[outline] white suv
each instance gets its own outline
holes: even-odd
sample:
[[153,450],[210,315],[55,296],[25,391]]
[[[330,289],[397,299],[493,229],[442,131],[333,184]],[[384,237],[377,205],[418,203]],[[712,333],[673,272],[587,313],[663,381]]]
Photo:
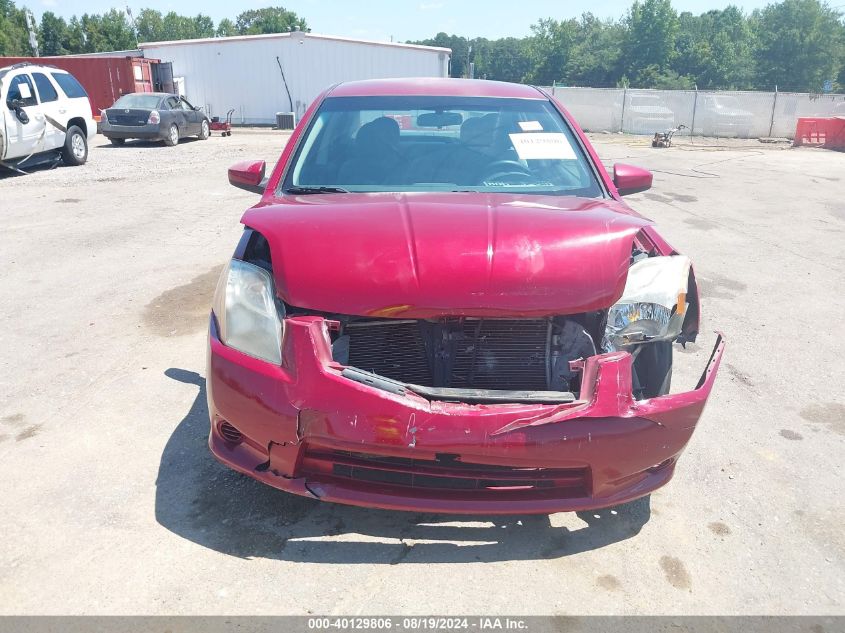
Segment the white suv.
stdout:
[[96,135],[96,127],[87,93],[78,81],[68,72],[52,67],[24,63],[0,69],[0,165],[15,169],[60,155],[65,165],[80,165],[86,162],[88,155],[88,142]]

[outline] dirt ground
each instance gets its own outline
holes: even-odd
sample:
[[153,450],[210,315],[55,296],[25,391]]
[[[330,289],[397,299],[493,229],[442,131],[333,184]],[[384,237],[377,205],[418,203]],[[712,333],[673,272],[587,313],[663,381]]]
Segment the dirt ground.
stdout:
[[219,466],[206,449],[207,417],[204,371],[207,314],[217,274],[238,241],[240,213],[257,198],[227,185],[225,168],[239,159],[277,157],[286,138],[277,132],[236,130],[233,137],[184,142],[175,148],[143,143],[114,149],[97,136],[86,167],[37,171],[26,177],[0,176],[0,540],[0,613],[7,614],[346,614],[463,613],[540,614],[843,614],[845,547],[842,458],[845,432],[845,342],[842,319],[845,309],[845,154],[750,142],[682,141],[673,149],[651,150],[646,139],[596,134],[596,146],[605,162],[630,162],[655,170],[655,188],[630,198],[631,205],[657,222],[667,240],[694,260],[703,295],[705,336],[676,357],[675,390],[694,386],[719,328],[729,344],[711,401],[670,485],[620,511],[519,518],[480,517],[465,519],[332,506],[278,492]]

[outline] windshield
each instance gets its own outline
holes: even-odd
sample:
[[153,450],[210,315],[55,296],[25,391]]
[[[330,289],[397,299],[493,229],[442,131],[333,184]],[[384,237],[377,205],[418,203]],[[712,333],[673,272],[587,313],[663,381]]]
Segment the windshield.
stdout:
[[156,109],[159,105],[161,100],[161,96],[146,94],[128,94],[119,98],[112,107],[117,108],[152,109]]
[[547,100],[413,96],[409,97],[355,97],[329,98],[322,105],[300,144],[284,183],[284,189],[293,191],[326,187],[354,192],[476,191],[491,192],[516,192],[601,197],[602,191],[589,163],[564,120]]

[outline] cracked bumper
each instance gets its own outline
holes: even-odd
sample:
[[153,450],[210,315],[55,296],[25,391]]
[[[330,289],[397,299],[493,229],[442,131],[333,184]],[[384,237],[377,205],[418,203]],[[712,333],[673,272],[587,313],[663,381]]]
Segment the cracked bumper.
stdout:
[[[211,429],[208,443],[214,456],[229,467],[282,490],[335,502],[388,509],[467,514],[526,514],[591,509],[619,504],[648,494],[670,480],[678,458],[693,433],[713,385],[725,345],[721,335],[695,390],[636,402],[631,395],[631,355],[620,351],[589,358],[585,363],[580,401],[559,405],[518,404],[476,405],[429,401],[415,394],[397,395],[342,378],[340,365],[332,361],[324,321],[314,316],[287,319],[282,367],[253,359],[220,343],[213,320],[210,327],[207,381]],[[226,421],[242,434],[241,442],[228,441],[220,429]]]

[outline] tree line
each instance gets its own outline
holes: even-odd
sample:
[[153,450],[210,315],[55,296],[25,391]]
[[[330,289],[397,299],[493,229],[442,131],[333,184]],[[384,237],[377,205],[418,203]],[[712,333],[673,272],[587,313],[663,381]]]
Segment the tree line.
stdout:
[[[532,26],[530,36],[489,39],[439,33],[434,37],[413,43],[452,48],[451,76],[468,77],[471,62],[476,77],[507,81],[601,87],[733,89],[774,89],[820,93],[829,79],[835,91],[845,91],[845,26],[841,12],[819,0],[784,0],[748,14],[733,6],[696,15],[675,10],[669,0],[635,0],[625,16],[618,19],[600,19],[588,12],[579,18],[541,19]],[[143,42],[282,32],[308,28],[304,19],[280,6],[241,12],[234,20],[224,19],[217,24],[205,14],[192,17],[146,8],[130,18],[125,12],[114,9],[102,14],[84,14],[66,21],[48,10],[36,27],[40,55],[78,54],[130,49]],[[32,56],[24,10],[10,0],[0,0],[0,56]]]
[[[133,49],[138,43],[175,40],[285,32],[295,29],[307,30],[307,23],[295,13],[279,6],[243,11],[233,20],[224,18],[216,25],[210,17],[202,14],[191,17],[180,15],[172,11],[165,14],[157,10],[146,8],[131,17],[123,11],[114,9],[102,14],[86,14],[66,20],[49,11],[44,13],[37,27],[37,38],[40,56],[92,53]],[[33,54],[30,43],[24,8],[17,8],[12,0],[0,0],[0,56],[29,56]]]
[[678,13],[668,0],[636,0],[623,18],[602,20],[588,12],[577,18],[539,20],[526,38],[484,39],[438,33],[435,37],[411,43],[452,48],[451,76],[468,77],[470,62],[474,65],[474,77],[547,85],[689,89],[773,90],[776,84],[781,91],[822,92],[826,80],[832,80],[832,90],[845,92],[845,24],[839,11],[818,0],[784,0],[748,14],[733,6],[696,15],[689,12]]

